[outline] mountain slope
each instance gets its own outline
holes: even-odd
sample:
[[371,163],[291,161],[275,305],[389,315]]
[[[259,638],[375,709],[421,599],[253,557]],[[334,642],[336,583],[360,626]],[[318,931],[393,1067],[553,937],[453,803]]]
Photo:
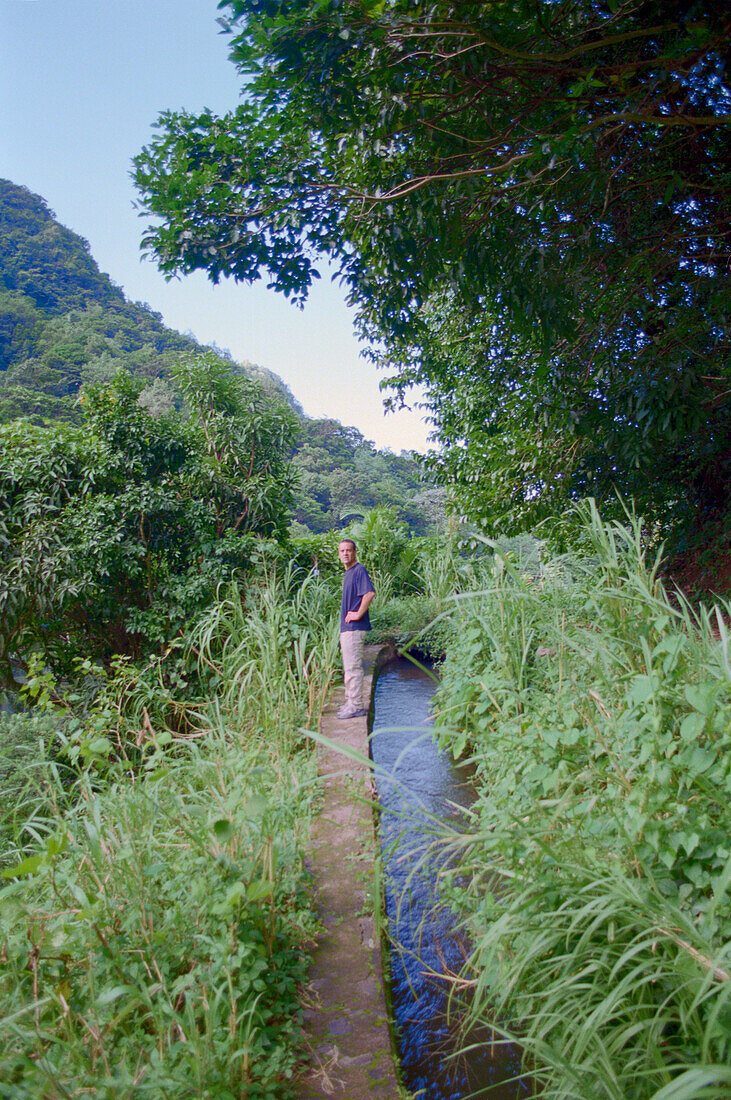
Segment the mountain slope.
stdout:
[[[107,383],[121,367],[149,381],[140,399],[151,412],[166,412],[181,400],[168,381],[171,368],[182,356],[195,356],[208,349],[163,325],[162,317],[145,304],[128,302],[120,288],[98,268],[86,241],[59,223],[41,197],[7,180],[0,180],[0,423],[24,416],[42,425],[57,420],[81,422],[77,393],[84,383]],[[397,520],[407,521],[414,533],[426,533],[442,516],[443,492],[425,487],[414,459],[378,451],[356,430],[329,419],[309,420],[285,384],[273,372],[249,363],[237,363],[217,347],[216,353],[296,411],[301,419],[301,440],[292,461],[301,469],[295,516],[301,528],[317,532],[340,528],[347,518],[381,505],[392,509]]]
[[[59,223],[41,197],[8,180],[0,180],[0,422],[23,415],[38,419],[78,419],[74,398],[83,382],[109,382],[120,366],[150,379],[153,403],[173,400],[164,383],[172,364],[184,354],[199,354],[203,349],[196,341],[165,327],[160,316],[143,303],[130,303],[108,276],[100,271],[85,240]],[[242,370],[301,412],[290,391],[275,374],[249,364],[230,362],[233,370]]]

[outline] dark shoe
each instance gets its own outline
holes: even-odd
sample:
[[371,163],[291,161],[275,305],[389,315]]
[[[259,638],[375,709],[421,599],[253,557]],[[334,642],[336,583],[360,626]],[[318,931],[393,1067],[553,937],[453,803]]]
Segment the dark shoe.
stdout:
[[341,707],[336,713],[336,717],[340,719],[348,719],[366,716],[368,712],[364,709],[358,709],[347,707]]

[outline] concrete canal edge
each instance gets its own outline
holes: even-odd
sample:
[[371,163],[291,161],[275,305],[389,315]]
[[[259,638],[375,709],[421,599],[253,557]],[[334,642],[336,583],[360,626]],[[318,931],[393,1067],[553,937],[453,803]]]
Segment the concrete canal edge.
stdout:
[[[305,1100],[340,1097],[349,1100],[401,1100],[407,1095],[399,1083],[392,1045],[384,983],[384,973],[379,926],[381,901],[380,868],[373,804],[374,795],[369,767],[322,744],[318,746],[318,765],[323,791],[323,803],[312,829],[312,874],[317,912],[323,929],[313,953],[303,1024],[311,1061],[298,1086],[298,1095]],[[334,714],[343,697],[342,689],[334,694],[324,711],[320,728],[322,735],[368,759],[368,718],[340,720]],[[376,669],[392,654],[374,645],[366,649],[367,689],[372,694]]]

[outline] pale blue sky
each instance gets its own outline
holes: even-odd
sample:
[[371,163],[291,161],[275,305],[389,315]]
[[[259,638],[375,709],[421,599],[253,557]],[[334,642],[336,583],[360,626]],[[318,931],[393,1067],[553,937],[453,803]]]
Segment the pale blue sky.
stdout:
[[130,178],[130,159],[149,141],[156,116],[164,109],[212,109],[221,113],[237,103],[241,81],[227,57],[227,38],[219,33],[216,0],[0,0],[0,175],[41,194],[60,221],[89,241],[94,258],[131,299],[149,302],[171,327],[230,349],[233,355],[265,366],[281,376],[310,416],[330,416],[356,427],[379,447],[424,449],[428,430],[418,413],[383,414],[378,372],[361,357],[341,290],[323,277],[304,311],[300,311],[259,283],[251,287],[227,281],[215,288],[200,274],[167,284],[151,262],[140,260],[139,239],[144,225],[131,205],[136,196]]

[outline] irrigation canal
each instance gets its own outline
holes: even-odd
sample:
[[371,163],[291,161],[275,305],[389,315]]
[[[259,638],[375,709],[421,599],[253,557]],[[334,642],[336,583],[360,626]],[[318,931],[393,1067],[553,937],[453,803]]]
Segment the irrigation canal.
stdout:
[[455,824],[475,798],[469,767],[457,767],[432,741],[430,706],[436,683],[431,674],[402,659],[388,663],[379,673],[375,690],[371,745],[380,810],[380,838],[384,870],[386,911],[391,949],[391,997],[404,1085],[421,1100],[458,1100],[483,1093],[493,1100],[515,1100],[526,1095],[515,1083],[508,1083],[519,1071],[519,1058],[515,1049],[491,1045],[489,1035],[471,1036],[476,1045],[467,1055],[460,1056],[459,1012],[449,1011],[450,982],[442,975],[458,973],[464,961],[467,948],[452,912],[439,895],[439,846],[432,850],[439,822]]

